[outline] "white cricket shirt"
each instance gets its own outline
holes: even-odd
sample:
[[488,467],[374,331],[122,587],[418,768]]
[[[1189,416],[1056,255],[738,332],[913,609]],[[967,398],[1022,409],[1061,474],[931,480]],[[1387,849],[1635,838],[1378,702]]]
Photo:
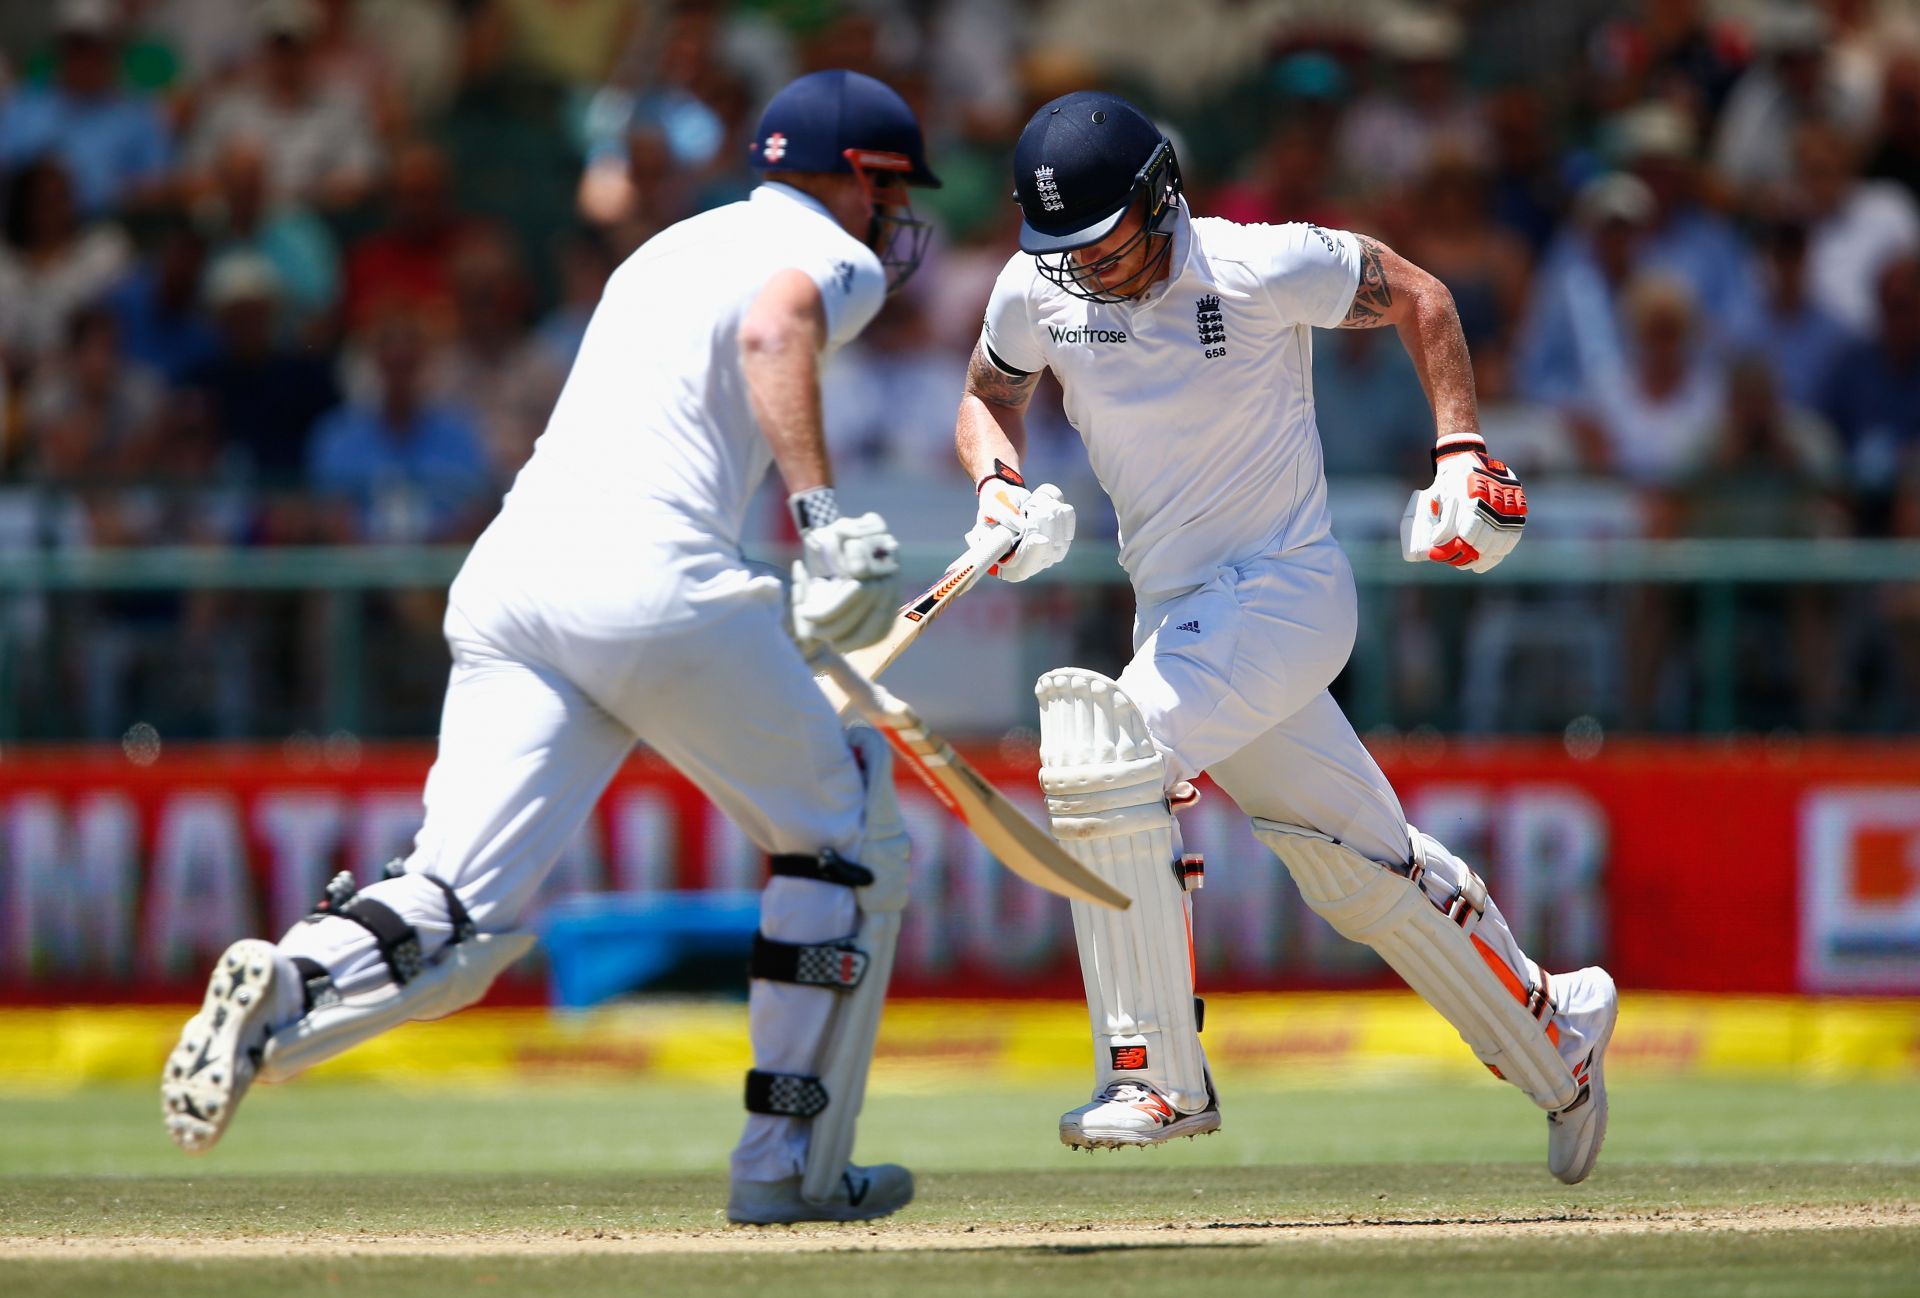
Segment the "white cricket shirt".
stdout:
[[820,288],[828,329],[828,355],[859,334],[878,312],[885,295],[885,274],[874,252],[845,231],[819,202],[791,187],[767,182],[743,200],[676,223],[642,245],[611,275],[546,429],[461,574],[454,595],[466,605],[541,606],[599,626],[665,615],[673,574],[657,571],[660,548],[707,561],[701,577],[711,594],[745,580],[738,553],[749,502],[771,463],[771,452],[752,412],[741,364],[738,330],[747,310],[774,274],[791,267],[808,274]]
[[1322,457],[1312,401],[1310,327],[1334,327],[1348,312],[1358,281],[1360,250],[1355,236],[1307,224],[1243,225],[1216,218],[1191,218],[1182,207],[1170,253],[1175,270],[1143,300],[1108,304],[1078,300],[1039,276],[1033,257],[1017,253],[999,276],[987,309],[983,340],[1003,364],[1029,373],[1050,367],[1063,387],[1066,415],[1087,445],[1091,466],[1118,513],[1122,562],[1143,604],[1204,584],[1220,566],[1317,542],[1330,535]]

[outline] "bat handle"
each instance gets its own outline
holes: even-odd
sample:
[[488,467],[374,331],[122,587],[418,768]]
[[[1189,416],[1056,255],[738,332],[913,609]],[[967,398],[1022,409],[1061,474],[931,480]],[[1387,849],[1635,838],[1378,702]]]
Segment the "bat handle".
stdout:
[[954,564],[949,571],[971,565],[982,570],[994,566],[1008,558],[1018,540],[1018,533],[1004,524],[995,524],[981,541],[968,549]]

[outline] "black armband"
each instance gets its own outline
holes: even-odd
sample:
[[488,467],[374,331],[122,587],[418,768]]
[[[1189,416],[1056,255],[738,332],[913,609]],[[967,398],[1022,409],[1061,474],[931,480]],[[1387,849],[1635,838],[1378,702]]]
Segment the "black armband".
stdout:
[[1032,377],[1034,372],[1020,369],[1011,365],[1001,358],[983,338],[981,346],[991,364],[1009,378],[1018,379],[1024,379]]

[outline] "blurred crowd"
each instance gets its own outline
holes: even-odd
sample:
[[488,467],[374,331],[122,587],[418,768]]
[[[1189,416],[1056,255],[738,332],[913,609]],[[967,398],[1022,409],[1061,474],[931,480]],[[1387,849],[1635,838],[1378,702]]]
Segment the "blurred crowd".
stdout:
[[[929,263],[828,377],[829,423],[838,461],[904,492],[956,481],[949,448],[957,387],[992,279],[1013,247],[1010,145],[1030,110],[1064,90],[1097,84],[1133,96],[1175,136],[1194,210],[1244,221],[1306,220],[1373,233],[1445,280],[1460,306],[1496,451],[1570,504],[1543,532],[1724,537],[1920,536],[1920,6],[1912,0],[1452,0],[1034,0],[52,0],[0,10],[0,550],[189,543],[225,545],[462,541],[482,527],[543,426],[604,280],[625,254],[664,225],[747,192],[746,144],[761,103],[795,73],[843,65],[886,78],[918,109],[947,187],[924,197],[941,231]],[[1317,334],[1313,375],[1329,471],[1339,483],[1424,481],[1433,428],[1416,376],[1390,330]],[[1867,614],[1796,596],[1761,613],[1807,662],[1848,656],[1853,622],[1920,628],[1912,591],[1874,594]],[[1661,724],[1663,663],[1684,609],[1651,595],[1626,612],[1636,628],[1628,721]],[[1034,469],[1066,480],[1087,472],[1054,396],[1044,394],[1034,421]],[[219,627],[218,608],[129,597],[101,602],[114,626]],[[1787,722],[1831,726],[1869,702],[1788,679]]]

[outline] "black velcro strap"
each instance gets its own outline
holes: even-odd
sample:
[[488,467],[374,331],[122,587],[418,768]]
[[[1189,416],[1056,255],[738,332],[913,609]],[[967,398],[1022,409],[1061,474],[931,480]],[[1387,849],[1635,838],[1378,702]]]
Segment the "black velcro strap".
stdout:
[[817,1077],[750,1070],[746,1075],[745,1106],[749,1112],[767,1115],[806,1118],[815,1117],[828,1106],[829,1096]]
[[471,917],[451,885],[432,875],[422,873],[421,876],[441,890],[447,904],[452,935],[449,942],[458,943],[472,937],[476,930]]
[[393,910],[377,900],[361,895],[357,895],[328,913],[357,922],[374,937],[381,957],[388,967],[396,984],[404,986],[418,976],[423,966],[423,956],[416,931]]
[[307,956],[292,957],[291,962],[299,974],[301,981],[304,1013],[319,1007],[336,1003],[340,1000],[339,993],[325,966]]
[[858,987],[871,958],[849,940],[824,944],[794,944],[779,942],[756,932],[750,962],[750,977],[804,985],[848,989]]
[[1204,1030],[1205,1016],[1205,1003],[1202,997],[1197,996],[1193,997],[1194,1005],[1195,1029],[1196,1035]]
[[811,879],[852,888],[866,886],[874,882],[873,872],[862,865],[847,860],[831,849],[825,849],[816,856],[796,854],[778,854],[770,857],[770,873],[775,876]]

